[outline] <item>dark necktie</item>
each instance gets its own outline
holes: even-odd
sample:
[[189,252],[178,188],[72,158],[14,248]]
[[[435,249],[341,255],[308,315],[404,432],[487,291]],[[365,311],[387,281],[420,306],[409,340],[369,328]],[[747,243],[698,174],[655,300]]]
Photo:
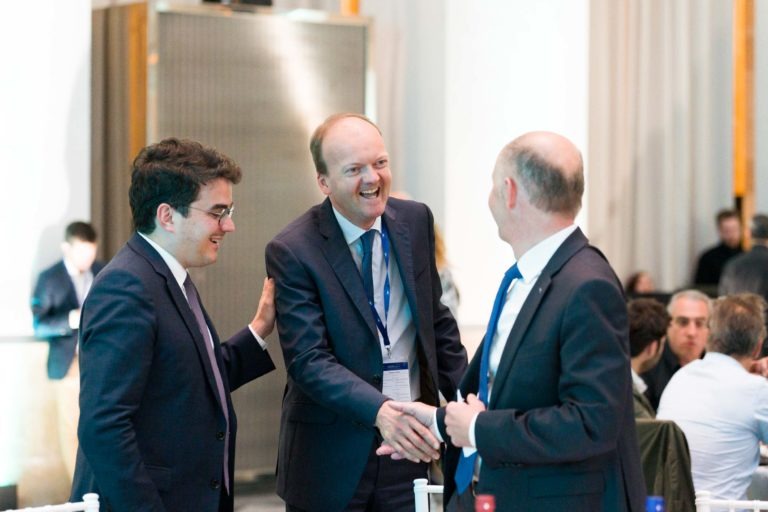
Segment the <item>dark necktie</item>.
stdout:
[[372,266],[372,248],[376,230],[372,229],[367,231],[360,237],[363,251],[361,271],[363,283],[368,301],[371,305],[375,304],[374,295],[373,275]]
[[[486,334],[483,343],[480,370],[478,393],[479,398],[487,407],[488,403],[489,365],[490,346],[497,327],[500,315],[506,300],[507,290],[514,279],[518,279],[522,277],[516,263],[505,274],[499,287],[494,303]],[[477,455],[477,451],[466,457],[462,451],[454,478],[457,488],[458,494],[464,493],[472,480]]]
[[225,488],[229,494],[230,491],[228,468],[229,429],[229,423],[227,403],[225,390],[220,370],[216,360],[210,332],[201,308],[199,296],[195,287],[188,273],[184,283],[184,287],[190,307],[195,317],[200,331],[203,337],[208,357],[210,362],[220,401],[226,421],[226,431],[224,435],[223,477]]

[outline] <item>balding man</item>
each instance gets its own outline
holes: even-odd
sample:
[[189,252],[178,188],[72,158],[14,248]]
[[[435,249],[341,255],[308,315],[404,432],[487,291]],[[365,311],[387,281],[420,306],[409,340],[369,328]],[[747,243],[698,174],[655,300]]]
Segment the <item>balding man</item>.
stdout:
[[645,489],[635,431],[628,340],[627,312],[621,285],[604,256],[590,245],[573,221],[581,205],[584,184],[581,154],[569,140],[552,132],[532,132],[520,137],[502,149],[494,168],[489,203],[501,239],[511,245],[518,260],[503,279],[485,337],[460,384],[461,399],[435,411],[424,405],[405,404],[396,406],[436,428],[448,445],[445,462],[447,510],[471,511],[474,493],[494,494],[497,510],[639,511],[644,509]]

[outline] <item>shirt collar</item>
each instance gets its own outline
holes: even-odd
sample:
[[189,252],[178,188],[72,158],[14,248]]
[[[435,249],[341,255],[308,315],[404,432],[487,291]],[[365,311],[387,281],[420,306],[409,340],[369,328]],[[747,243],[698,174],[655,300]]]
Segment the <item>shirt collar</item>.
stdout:
[[171,271],[175,279],[186,296],[186,292],[184,292],[184,282],[187,276],[187,270],[179,263],[177,259],[166,250],[155,242],[142,233],[138,232],[138,234],[148,242],[158,253],[164,261]]
[[519,259],[517,263],[524,282],[530,283],[537,279],[546,265],[557,250],[568,237],[577,229],[577,225],[573,224],[553,234],[536,244],[530,249]]
[[[350,245],[359,239],[359,237],[367,231],[355,225],[345,217],[333,206],[333,212],[342,231],[344,237],[347,244]],[[378,216],[371,228],[381,232],[381,216]]]
[[634,369],[631,369],[632,380],[635,386],[640,393],[644,393],[647,388],[647,384],[641,376],[636,373]]

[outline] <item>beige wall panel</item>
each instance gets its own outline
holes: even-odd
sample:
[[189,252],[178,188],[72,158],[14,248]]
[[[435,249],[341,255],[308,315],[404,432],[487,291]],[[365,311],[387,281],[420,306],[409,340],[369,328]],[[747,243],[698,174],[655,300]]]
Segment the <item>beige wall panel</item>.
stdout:
[[[368,27],[362,22],[305,21],[266,13],[235,13],[213,8],[163,11],[157,14],[157,60],[150,72],[150,96],[156,103],[150,106],[150,136],[154,141],[169,136],[190,137],[215,147],[236,159],[244,171],[243,181],[235,188],[236,232],[228,235],[217,263],[193,273],[205,303],[223,339],[244,326],[255,312],[265,271],[264,246],[284,226],[321,198],[308,149],[310,131],[326,116],[337,111],[364,111]],[[241,477],[274,472],[282,393],[286,377],[276,334],[269,338],[270,350],[280,369],[233,394],[239,423],[237,466]]]

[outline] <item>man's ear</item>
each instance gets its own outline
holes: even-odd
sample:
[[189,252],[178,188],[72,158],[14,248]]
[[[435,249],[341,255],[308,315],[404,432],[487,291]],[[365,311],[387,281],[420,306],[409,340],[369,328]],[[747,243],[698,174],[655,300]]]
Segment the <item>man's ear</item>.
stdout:
[[504,180],[505,202],[507,209],[513,209],[517,201],[518,189],[518,185],[516,181],[511,177],[506,177]]
[[330,194],[330,188],[327,182],[328,178],[327,174],[317,173],[317,182],[320,189],[326,196]]
[[175,211],[169,204],[165,203],[161,203],[157,208],[156,213],[156,221],[157,227],[169,232],[175,232],[175,227],[173,215]]

